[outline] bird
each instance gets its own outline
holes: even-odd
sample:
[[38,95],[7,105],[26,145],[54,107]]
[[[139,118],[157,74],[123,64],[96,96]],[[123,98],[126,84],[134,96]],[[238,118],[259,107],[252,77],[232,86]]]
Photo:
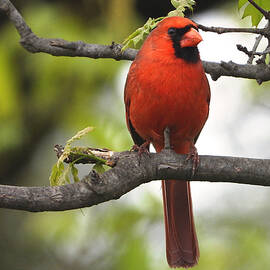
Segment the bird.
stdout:
[[[163,19],[149,34],[131,65],[127,77],[124,92],[124,99],[126,114],[126,123],[134,143],[141,153],[148,151],[150,142],[158,153],[164,149],[164,130],[169,129],[170,146],[177,154],[186,154],[193,159],[196,168],[198,161],[198,156],[195,144],[209,114],[210,88],[202,63],[197,46],[202,40],[195,22],[187,18],[176,16]],[[192,267],[198,263],[199,255],[199,250],[193,215],[190,187],[190,181],[162,180],[162,185],[167,261],[170,267],[175,268],[181,267],[186,268]]]

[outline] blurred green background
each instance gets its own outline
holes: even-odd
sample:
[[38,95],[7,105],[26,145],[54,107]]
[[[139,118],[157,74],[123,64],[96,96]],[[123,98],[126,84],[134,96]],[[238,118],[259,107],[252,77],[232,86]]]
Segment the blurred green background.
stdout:
[[[89,126],[96,126],[95,131],[83,140],[84,145],[109,148],[118,151],[129,149],[132,143],[125,125],[124,108],[122,99],[124,78],[129,62],[104,59],[97,60],[65,57],[55,57],[44,54],[30,54],[20,47],[18,34],[4,14],[0,14],[0,180],[1,184],[32,186],[48,185],[50,170],[56,159],[53,149],[54,144],[62,144],[79,130]],[[124,196],[118,201],[109,202],[87,209],[50,213],[29,213],[20,211],[0,209],[0,268],[12,270],[23,269],[31,270],[86,269],[135,269],[168,269],[165,257],[165,246],[163,222],[163,214],[160,189],[155,193],[145,185]],[[143,24],[147,17],[165,15],[170,7],[169,1],[97,0],[63,1],[28,0],[26,1],[13,1],[35,33],[41,37],[62,38],[69,40],[81,40],[91,43],[109,44],[113,41],[120,42],[132,31]],[[199,210],[195,213],[201,252],[200,264],[195,269],[213,269],[218,270],[239,269],[270,269],[270,260],[269,211],[269,196],[263,196],[262,202],[250,212],[241,213],[244,202],[237,212],[232,204],[219,211],[213,211],[213,204],[205,210]],[[257,85],[249,83],[250,90],[248,97],[253,106],[262,106],[269,115],[267,84],[254,94],[254,89],[258,89]],[[201,11],[207,12],[212,10],[227,14],[236,9],[236,0],[230,5],[216,7],[216,1],[199,1],[194,13],[199,15]],[[80,175],[88,174],[90,166],[80,166]],[[206,199],[212,194],[205,194]]]

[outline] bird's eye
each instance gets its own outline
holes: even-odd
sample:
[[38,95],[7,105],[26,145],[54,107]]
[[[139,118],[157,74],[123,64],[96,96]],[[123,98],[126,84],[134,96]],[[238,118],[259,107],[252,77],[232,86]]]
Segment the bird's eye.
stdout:
[[168,34],[171,35],[175,35],[176,33],[176,28],[169,28],[168,30]]

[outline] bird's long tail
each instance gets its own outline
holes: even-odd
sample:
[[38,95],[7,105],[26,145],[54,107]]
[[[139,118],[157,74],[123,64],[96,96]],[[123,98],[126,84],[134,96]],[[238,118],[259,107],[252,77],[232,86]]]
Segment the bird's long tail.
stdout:
[[197,264],[199,256],[199,251],[193,216],[190,188],[190,184],[189,182],[173,180],[163,180],[162,185],[164,209],[166,239],[166,248],[167,260],[170,267],[184,267],[186,268],[191,267]]

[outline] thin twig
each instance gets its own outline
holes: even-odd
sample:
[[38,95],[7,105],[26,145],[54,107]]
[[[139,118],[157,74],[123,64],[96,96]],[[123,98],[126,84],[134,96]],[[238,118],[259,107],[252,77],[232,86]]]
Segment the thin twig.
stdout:
[[[255,57],[255,55],[264,56],[261,59],[257,60],[257,64],[259,60],[259,63],[265,63],[265,60],[267,52],[267,47],[265,51],[261,53],[257,52],[256,51],[263,37],[263,35],[260,35],[256,37],[255,42],[253,46],[252,51],[248,54],[249,56],[247,63],[248,64],[252,64]],[[265,30],[265,31],[269,33],[269,22],[268,20],[264,28]],[[267,36],[268,43],[269,45],[270,40],[270,36]]]
[[[270,47],[270,37],[267,37],[268,44],[265,50],[265,51],[269,51]],[[269,34],[270,32],[270,20],[268,20],[266,29],[268,32]],[[265,64],[266,59],[266,55],[268,54],[266,54],[262,56],[262,60]]]
[[[237,44],[236,46],[239,51],[243,52],[250,57],[254,55],[255,54],[251,51],[250,51],[245,47],[240,44]],[[253,63],[248,63],[251,64]]]
[[[105,165],[106,165],[110,167],[114,167],[116,164],[118,160],[118,152],[114,152],[108,149],[102,148],[80,147],[73,147],[70,152],[69,156],[64,160],[64,162],[69,163],[71,163],[75,161],[75,164],[93,164],[97,163],[100,159],[106,160]],[[55,151],[58,158],[63,154],[64,148],[62,145],[55,145],[54,147],[54,151]]]
[[262,56],[266,57],[265,56],[270,53],[270,48],[268,47],[262,52],[255,52],[254,55]]
[[[253,57],[257,55],[258,56],[264,56],[269,53],[270,53],[270,51],[269,47],[267,48],[262,52],[250,51],[245,47],[240,44],[238,44],[236,45],[238,50],[243,52],[249,56],[250,57],[252,56]],[[247,64],[253,64],[251,63],[247,62],[249,63]]]
[[252,63],[254,59],[256,50],[257,50],[258,46],[262,39],[263,35],[260,35],[256,37],[255,42],[253,46],[251,54],[250,53],[249,58],[247,62],[248,64],[252,64]]
[[210,26],[212,27],[210,27],[199,24],[197,24],[199,29],[200,29],[206,32],[213,32],[218,34],[229,33],[245,33],[260,34],[265,36],[269,36],[269,33],[263,28],[234,28],[216,27]]

